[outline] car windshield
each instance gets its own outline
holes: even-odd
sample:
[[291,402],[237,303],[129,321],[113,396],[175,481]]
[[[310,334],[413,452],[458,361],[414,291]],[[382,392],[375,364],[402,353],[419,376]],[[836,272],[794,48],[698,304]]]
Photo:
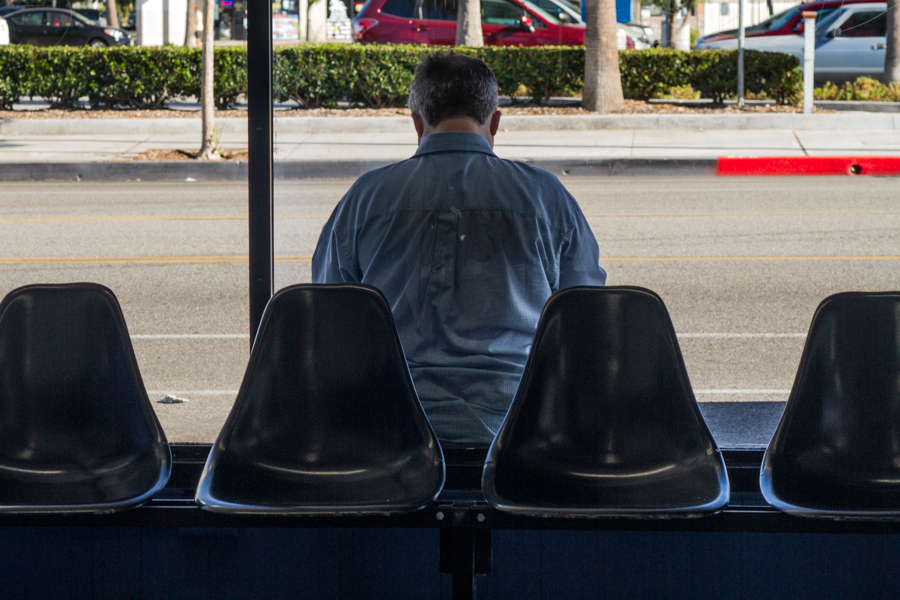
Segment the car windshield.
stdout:
[[566,6],[566,7],[579,14],[581,13],[579,6],[567,0],[557,0],[558,3]]
[[781,28],[788,24],[800,11],[800,7],[796,6],[772,17],[767,23],[766,30],[776,30]]
[[539,15],[544,21],[555,25],[559,25],[561,24],[560,20],[556,17],[551,15],[547,12],[541,9],[534,4],[526,0],[520,0],[529,10]]
[[836,20],[837,20],[847,11],[843,10],[835,10],[828,15],[823,19],[816,22],[816,32],[826,32],[830,30]]

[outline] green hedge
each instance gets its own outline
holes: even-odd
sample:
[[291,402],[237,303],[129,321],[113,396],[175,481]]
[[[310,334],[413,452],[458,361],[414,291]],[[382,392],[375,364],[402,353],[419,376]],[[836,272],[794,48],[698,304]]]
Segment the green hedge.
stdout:
[[[737,52],[717,50],[682,52],[666,49],[654,48],[649,50],[620,52],[620,68],[625,98],[644,99],[663,96],[670,88],[689,85],[706,97],[718,102],[737,95]],[[802,92],[802,76],[799,61],[795,56],[788,54],[747,50],[745,54],[745,91],[758,96],[765,96],[783,103],[794,103],[798,101]]]
[[[79,98],[87,97],[94,108],[161,108],[174,97],[199,95],[200,50],[171,47],[77,48],[10,46],[0,47],[0,107],[9,108],[22,96],[42,96],[58,107],[77,107]],[[274,48],[274,96],[281,102],[292,101],[303,107],[334,106],[341,100],[368,107],[403,106],[414,69],[424,54],[435,50],[427,46],[319,44]],[[736,93],[736,52],[715,50],[694,52],[653,49],[619,52],[624,97],[643,100],[664,95],[669,88],[689,85],[718,102]],[[584,52],[582,47],[489,47],[459,49],[464,53],[483,58],[496,72],[501,94],[545,100],[550,97],[579,95],[583,86]],[[746,51],[746,91],[786,102],[796,102],[802,89],[799,62],[792,55]],[[230,106],[247,89],[245,47],[221,47],[216,49],[214,94],[218,108]]]

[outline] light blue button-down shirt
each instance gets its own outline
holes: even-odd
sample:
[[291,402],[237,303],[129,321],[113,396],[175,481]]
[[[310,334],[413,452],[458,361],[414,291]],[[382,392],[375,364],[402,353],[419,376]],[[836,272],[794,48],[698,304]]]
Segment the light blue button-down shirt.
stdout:
[[520,380],[543,305],[554,291],[574,285],[604,285],[607,274],[598,266],[599,248],[579,206],[553,174],[496,156],[485,138],[474,133],[437,133],[426,136],[411,159],[363,174],[339,203],[323,229],[311,264],[314,283],[360,282],[381,289],[390,304],[420,401],[441,441],[489,445],[502,422]]

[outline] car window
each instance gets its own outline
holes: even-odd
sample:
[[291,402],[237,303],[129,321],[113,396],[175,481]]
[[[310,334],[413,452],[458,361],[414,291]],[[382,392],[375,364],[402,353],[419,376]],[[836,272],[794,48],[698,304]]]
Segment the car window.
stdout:
[[487,24],[514,26],[519,24],[523,16],[529,16],[524,9],[505,0],[482,0],[481,7],[481,13],[482,23]]
[[19,14],[10,18],[16,24],[28,26],[40,26],[44,23],[43,19],[44,13],[40,11],[35,12],[31,12]]
[[551,13],[542,9],[529,0],[519,0],[525,5],[529,11],[536,14],[539,18],[535,20],[534,15],[529,15],[532,19],[534,27],[538,29],[546,29],[547,27],[544,21],[557,25],[563,22],[556,17],[555,13]]
[[827,31],[832,27],[834,23],[841,19],[842,15],[846,14],[846,11],[839,9],[834,10],[823,18],[817,18],[816,23],[816,32],[823,32]]
[[550,0],[533,0],[532,4],[546,12],[557,17],[557,19],[563,22],[570,23],[574,21],[564,9]]
[[[73,19],[78,21],[85,25],[92,26],[96,26],[95,22],[82,15],[76,13],[72,16]],[[105,18],[101,16],[101,23],[105,26]]]
[[772,17],[766,28],[768,30],[776,30],[785,26],[800,12],[798,8],[794,7],[785,11],[779,15]]
[[452,21],[456,21],[458,9],[457,0],[422,0],[420,6],[420,18],[429,20]]
[[[534,19],[532,15],[533,24],[536,28],[545,29],[546,25],[541,20],[557,25],[564,23],[572,24],[580,22],[580,20],[562,18],[558,18],[557,13],[551,10],[547,10],[539,6],[534,2],[530,0],[521,0],[529,10],[538,15],[540,19]],[[568,16],[568,13],[561,13],[564,14]]]
[[817,29],[819,29],[818,24],[822,22],[830,15],[838,9],[835,8],[827,8],[829,9],[824,9],[816,11],[817,15],[816,17]]
[[71,16],[67,13],[53,12],[49,12],[49,26],[54,27],[68,27],[72,26],[72,20]]
[[394,16],[405,18],[412,18],[415,5],[415,0],[387,0],[381,8],[380,12]]
[[881,37],[886,35],[886,13],[873,11],[871,12],[855,12],[850,15],[848,19],[841,24],[835,34],[836,37]]

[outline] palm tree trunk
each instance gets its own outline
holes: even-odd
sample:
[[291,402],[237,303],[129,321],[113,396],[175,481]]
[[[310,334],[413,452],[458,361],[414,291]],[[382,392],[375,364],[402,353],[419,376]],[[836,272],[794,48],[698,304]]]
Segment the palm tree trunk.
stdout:
[[115,29],[119,29],[120,25],[117,12],[116,0],[106,0],[107,15],[108,27]]
[[483,47],[484,43],[481,23],[480,8],[480,0],[458,0],[458,17],[455,44],[456,46]]
[[616,13],[615,0],[587,0],[587,17],[585,37],[585,81],[582,106],[591,112],[609,113],[620,109],[624,102],[619,68],[618,51],[616,45]]
[[900,9],[900,0],[887,0],[887,20],[886,43],[885,65],[884,78],[885,82],[896,82],[900,83],[900,15],[897,14]]

